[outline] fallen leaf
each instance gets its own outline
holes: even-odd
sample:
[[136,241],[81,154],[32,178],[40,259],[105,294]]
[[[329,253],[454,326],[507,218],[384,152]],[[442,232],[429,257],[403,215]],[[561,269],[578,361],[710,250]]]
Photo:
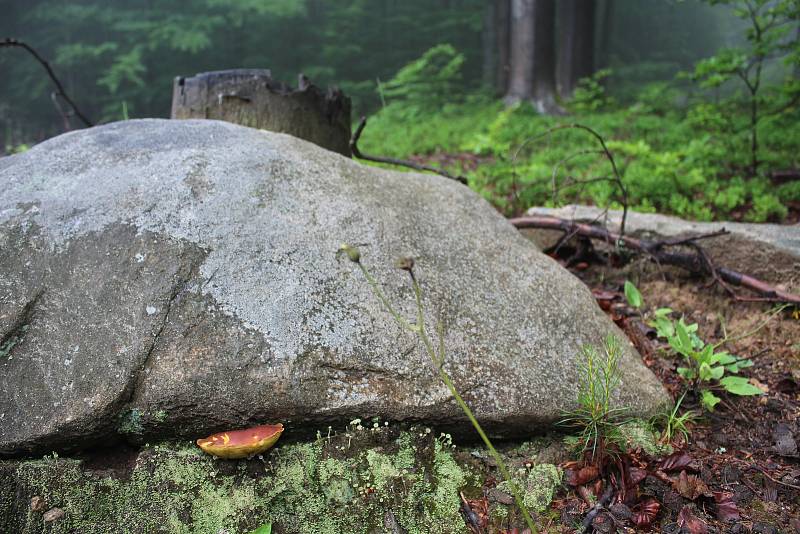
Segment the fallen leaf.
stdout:
[[631,488],[635,487],[646,478],[648,474],[646,470],[635,467],[631,467],[628,469],[629,481],[628,479],[629,486],[627,487]]
[[764,393],[769,393],[770,389],[769,386],[761,382],[755,378],[750,377],[752,378],[749,379],[749,383],[759,389]]
[[672,480],[672,484],[675,490],[682,496],[687,499],[694,500],[703,495],[710,497],[713,496],[706,484],[698,477],[694,475],[688,475],[686,471],[681,471],[681,472],[678,478]]
[[489,520],[489,506],[488,499],[484,498],[480,499],[465,499],[463,493],[461,494],[462,502],[462,511],[465,517],[471,532],[478,534],[482,532],[487,528]]
[[45,502],[43,498],[37,495],[36,495],[31,498],[30,507],[31,511],[36,512],[42,512],[45,510],[46,506]]
[[52,508],[43,514],[43,521],[47,523],[56,521],[61,519],[65,516],[65,512],[60,508]]
[[196,441],[197,445],[206,453],[226,459],[239,459],[262,453],[274,445],[284,430],[283,424],[265,425],[239,430],[218,433]]
[[734,494],[729,492],[714,492],[713,494],[717,507],[717,518],[722,521],[732,521],[740,518],[739,510],[733,498]]
[[692,509],[687,505],[681,509],[678,515],[677,520],[679,526],[684,529],[690,534],[706,534],[708,530],[705,522],[693,514]]
[[655,519],[660,509],[661,505],[655,498],[648,498],[633,507],[631,520],[636,526],[643,527],[649,526]]
[[594,483],[592,489],[593,494],[597,497],[599,498],[601,496],[603,488],[603,482],[601,479],[597,479]]
[[684,451],[677,451],[663,459],[659,465],[659,469],[667,472],[680,470],[689,468],[693,461],[692,457]]
[[577,470],[569,469],[565,471],[565,479],[567,484],[574,487],[581,486],[598,478],[599,474],[599,468],[594,465],[589,465]]

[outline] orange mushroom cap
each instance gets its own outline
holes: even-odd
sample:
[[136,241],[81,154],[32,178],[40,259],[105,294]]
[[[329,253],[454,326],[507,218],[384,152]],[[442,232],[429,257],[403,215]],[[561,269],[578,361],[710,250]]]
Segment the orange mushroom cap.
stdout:
[[219,457],[229,459],[238,459],[256,455],[264,452],[274,445],[284,430],[283,425],[279,423],[275,425],[264,425],[238,430],[217,433],[205,438],[197,439],[196,444],[207,453]]

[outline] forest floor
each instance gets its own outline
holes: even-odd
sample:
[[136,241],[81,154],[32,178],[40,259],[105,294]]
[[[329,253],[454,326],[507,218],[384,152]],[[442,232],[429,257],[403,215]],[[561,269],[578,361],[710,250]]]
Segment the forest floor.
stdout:
[[[637,450],[623,458],[626,482],[611,479],[579,480],[555,500],[554,507],[561,510],[562,525],[575,524],[576,518],[584,518],[609,483],[616,488],[605,510],[596,515],[592,525],[596,532],[654,531],[673,532],[800,533],[800,456],[795,438],[800,437],[800,315],[790,308],[777,313],[768,303],[736,301],[723,291],[673,269],[662,269],[644,259],[621,267],[581,264],[571,270],[591,288],[602,308],[617,322],[637,346],[646,364],[661,380],[677,400],[686,386],[675,370],[683,363],[677,356],[670,356],[666,343],[656,338],[655,330],[646,324],[649,311],[668,306],[689,323],[698,323],[698,336],[709,343],[741,337],[724,345],[731,354],[752,359],[754,365],[740,372],[765,393],[755,396],[720,395],[723,399],[713,412],[704,411],[691,390],[680,407],[701,416],[690,428],[688,444],[679,439],[672,442],[676,452],[665,458],[652,458]],[[645,302],[644,316],[628,306],[622,290],[625,280],[634,280]],[[578,465],[572,475],[583,479]]]

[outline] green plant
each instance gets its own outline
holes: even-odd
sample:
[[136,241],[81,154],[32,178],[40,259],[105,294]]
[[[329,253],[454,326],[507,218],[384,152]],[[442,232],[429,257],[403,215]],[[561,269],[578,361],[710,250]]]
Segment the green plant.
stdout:
[[376,296],[398,325],[417,336],[422,343],[436,370],[440,379],[445,385],[486,446],[505,480],[509,485],[517,505],[520,510],[531,533],[536,534],[538,530],[524,502],[520,489],[508,470],[502,458],[484,431],[471,410],[459,393],[452,379],[443,367],[446,359],[444,341],[444,324],[440,321],[437,325],[438,342],[436,346],[429,335],[425,323],[422,291],[414,273],[414,258],[402,258],[396,263],[398,268],[407,272],[414,292],[417,311],[416,323],[409,322],[394,309],[376,281],[361,260],[361,254],[358,248],[348,244],[342,244],[337,254],[344,254],[352,262],[358,266]]
[[460,94],[461,78],[461,69],[465,60],[464,55],[456,51],[454,47],[448,44],[439,44],[429,49],[419,58],[407,64],[398,71],[395,76],[382,85],[381,96],[389,100],[390,104],[401,100],[405,109],[412,115],[437,108],[446,103],[451,102]]
[[643,303],[641,294],[636,286],[630,281],[626,280],[624,284],[624,293],[627,301],[630,306],[637,310],[641,307]]
[[610,335],[604,340],[602,354],[593,345],[587,345],[582,348],[583,359],[580,369],[578,397],[578,407],[568,414],[558,423],[578,430],[578,445],[583,453],[590,452],[592,461],[602,465],[605,455],[625,450],[625,440],[619,429],[627,420],[627,408],[613,408],[611,404],[613,395],[620,382],[619,360],[622,354],[617,337]]
[[738,358],[726,351],[716,351],[720,346],[731,340],[727,339],[715,344],[706,343],[697,335],[698,327],[697,323],[687,324],[682,316],[676,321],[669,316],[674,312],[669,307],[655,310],[653,319],[648,323],[655,328],[658,336],[665,339],[673,352],[682,356],[687,365],[677,368],[677,373],[699,391],[701,403],[705,409],[712,411],[721,399],[713,392],[718,386],[731,394],[743,396],[763,394],[761,390],[750,383],[746,377],[735,376],[740,370],[754,365],[751,359]]
[[[716,351],[719,347],[734,340],[725,335],[723,340],[715,344],[707,343],[698,336],[698,327],[697,323],[687,324],[682,316],[676,321],[671,316],[674,312],[669,308],[659,308],[654,311],[649,324],[656,329],[657,336],[665,339],[673,352],[683,357],[687,365],[676,368],[678,374],[699,392],[701,403],[706,410],[711,411],[722,400],[712,391],[720,387],[729,393],[742,396],[763,394],[760,389],[750,383],[746,377],[734,376],[742,369],[753,366],[752,360],[735,356],[726,351]],[[629,303],[638,310],[643,304],[640,292],[630,281],[625,281],[625,294]],[[741,339],[754,333],[764,326],[763,323],[758,329],[734,339]],[[677,417],[677,410],[672,417]]]
[[590,77],[582,78],[575,89],[572,98],[568,104],[568,110],[575,112],[595,112],[613,105],[615,100],[608,95],[603,81],[613,73],[610,69],[601,69],[596,72]]
[[679,415],[680,408],[686,395],[685,391],[679,398],[672,408],[668,408],[652,418],[651,422],[654,426],[663,428],[661,441],[665,443],[670,443],[679,435],[683,438],[684,442],[689,443],[689,427],[698,420],[698,415],[692,410],[688,410]]
[[[712,4],[726,4],[735,6],[734,13],[748,24],[746,32],[747,48],[725,48],[715,55],[698,63],[691,77],[704,88],[717,88],[731,80],[738,79],[744,87],[746,94],[744,101],[748,116],[746,128],[749,136],[750,171],[755,174],[759,164],[759,124],[765,116],[781,114],[795,106],[800,96],[800,83],[793,74],[788,74],[782,84],[766,85],[764,73],[770,62],[777,58],[783,58],[789,70],[796,69],[800,62],[800,42],[794,34],[796,25],[800,18],[800,4],[795,0],[708,0]],[[737,94],[722,104],[728,107],[737,107],[742,103]]]

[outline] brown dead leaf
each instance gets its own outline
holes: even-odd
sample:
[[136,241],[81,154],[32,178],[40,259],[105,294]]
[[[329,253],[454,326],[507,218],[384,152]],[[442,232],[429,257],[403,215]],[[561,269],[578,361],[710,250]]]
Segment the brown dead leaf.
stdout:
[[463,493],[460,493],[462,503],[461,510],[470,531],[475,534],[481,534],[488,527],[489,519],[489,503],[486,497],[479,499],[466,499]]
[[675,490],[682,496],[687,499],[694,500],[701,496],[706,496],[711,497],[712,493],[704,482],[700,478],[695,475],[688,475],[686,471],[681,471],[681,472],[678,478],[672,480],[672,484]]
[[660,509],[661,505],[655,498],[648,498],[633,507],[631,521],[637,526],[642,527],[646,527],[653,523]]
[[595,465],[588,465],[577,470],[569,469],[565,471],[565,479],[567,484],[574,487],[581,486],[598,478],[599,474],[599,468]]
[[681,510],[678,515],[677,520],[679,526],[689,532],[689,534],[707,534],[708,529],[706,523],[695,515],[687,504]]
[[769,393],[770,389],[769,386],[761,382],[755,378],[751,377],[749,380],[750,383],[761,390],[764,394]]
[[740,518],[738,507],[733,498],[735,494],[728,492],[713,492],[714,498],[717,505],[717,518],[722,521],[733,521]]
[[690,467],[693,462],[693,458],[689,454],[684,451],[677,451],[662,460],[659,465],[659,469],[660,469],[666,472],[676,471],[686,469],[695,470]]
[[628,484],[629,489],[635,487],[646,478],[648,474],[646,470],[631,466],[628,470],[628,477],[629,475]]

